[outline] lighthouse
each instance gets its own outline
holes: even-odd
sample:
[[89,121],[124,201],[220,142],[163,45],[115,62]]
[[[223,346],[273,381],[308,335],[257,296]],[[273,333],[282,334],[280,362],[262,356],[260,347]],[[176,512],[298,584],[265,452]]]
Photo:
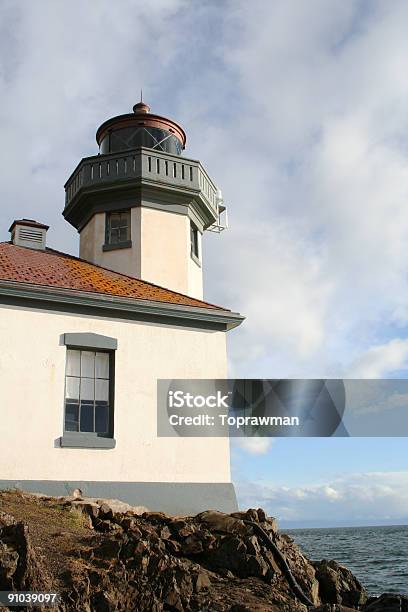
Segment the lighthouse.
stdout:
[[199,161],[182,156],[186,143],[186,135],[182,127],[173,120],[151,113],[148,104],[141,102],[134,105],[132,113],[116,116],[102,123],[95,134],[100,153],[81,160],[65,185],[66,201],[63,215],[78,230],[80,237],[80,257],[90,262],[173,290],[199,299],[203,298],[202,236],[205,231],[222,231],[225,227],[225,210],[220,191]]
[[203,300],[202,239],[204,232],[225,230],[225,208],[219,190],[199,161],[183,156],[187,136],[181,126],[170,119],[151,113],[147,104],[140,102],[133,107],[133,112],[108,119],[96,130],[97,152],[81,160],[65,184],[64,218],[79,232],[79,257],[61,252],[46,219],[11,219],[10,240],[0,244],[0,374],[3,422],[7,424],[7,434],[0,448],[0,488],[17,488],[61,496],[79,488],[88,497],[120,499],[129,503],[175,514],[188,514],[211,508],[230,512],[238,507],[231,478],[229,439],[214,437],[162,437],[158,435],[158,387],[160,380],[227,379],[226,333],[242,323],[242,315]]

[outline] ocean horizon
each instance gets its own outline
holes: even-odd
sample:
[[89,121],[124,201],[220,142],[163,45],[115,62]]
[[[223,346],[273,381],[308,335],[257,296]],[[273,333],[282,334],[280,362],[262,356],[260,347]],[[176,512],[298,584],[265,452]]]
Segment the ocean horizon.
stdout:
[[405,518],[400,521],[392,521],[394,522],[384,521],[373,522],[367,521],[350,521],[350,520],[342,522],[336,521],[335,523],[329,522],[325,522],[321,520],[301,521],[292,521],[278,520],[279,527],[281,531],[291,530],[292,531],[307,529],[341,529],[345,528],[382,527],[408,526],[408,518]]

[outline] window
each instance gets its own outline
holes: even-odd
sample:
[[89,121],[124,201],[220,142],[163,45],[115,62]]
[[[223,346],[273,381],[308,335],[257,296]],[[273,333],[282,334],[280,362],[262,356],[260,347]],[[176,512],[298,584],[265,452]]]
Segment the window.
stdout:
[[107,213],[106,224],[106,234],[105,241],[107,245],[121,245],[129,242],[131,238],[131,224],[130,209],[125,211],[113,212]]
[[64,426],[65,432],[71,432],[97,434],[108,437],[113,435],[112,390],[112,383],[113,357],[112,353],[105,351],[84,350],[68,348],[66,364],[65,399],[65,421]]
[[198,259],[199,259],[199,245],[198,230],[196,226],[192,223],[190,225],[191,253],[191,255]]

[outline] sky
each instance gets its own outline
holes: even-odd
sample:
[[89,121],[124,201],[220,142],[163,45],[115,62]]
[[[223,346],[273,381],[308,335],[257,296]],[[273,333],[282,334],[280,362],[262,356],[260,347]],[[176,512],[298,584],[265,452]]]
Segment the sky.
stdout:
[[[301,377],[406,377],[408,365],[408,208],[408,39],[406,32],[408,5],[404,0],[309,0],[216,0],[85,1],[41,0],[34,2],[0,0],[0,240],[8,240],[8,227],[15,217],[30,217],[49,224],[48,243],[55,248],[78,254],[78,235],[63,219],[64,183],[81,158],[96,153],[95,130],[106,118],[130,111],[142,89],[152,111],[176,119],[187,132],[186,155],[200,160],[223,191],[231,228],[219,236],[211,234],[204,238],[205,298],[245,314],[246,322],[229,336],[230,376],[260,378]],[[263,506],[283,523],[408,522],[408,456],[406,438],[250,440],[232,444],[232,470],[241,506]]]

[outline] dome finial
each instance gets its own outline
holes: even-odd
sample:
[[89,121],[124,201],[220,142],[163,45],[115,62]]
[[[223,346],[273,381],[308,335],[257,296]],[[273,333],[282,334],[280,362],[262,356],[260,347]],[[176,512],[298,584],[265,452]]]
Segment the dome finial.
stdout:
[[150,107],[146,104],[143,101],[143,91],[141,87],[140,94],[140,102],[136,104],[133,106],[133,110],[135,114],[139,114],[143,113],[143,114],[151,112],[150,111]]

